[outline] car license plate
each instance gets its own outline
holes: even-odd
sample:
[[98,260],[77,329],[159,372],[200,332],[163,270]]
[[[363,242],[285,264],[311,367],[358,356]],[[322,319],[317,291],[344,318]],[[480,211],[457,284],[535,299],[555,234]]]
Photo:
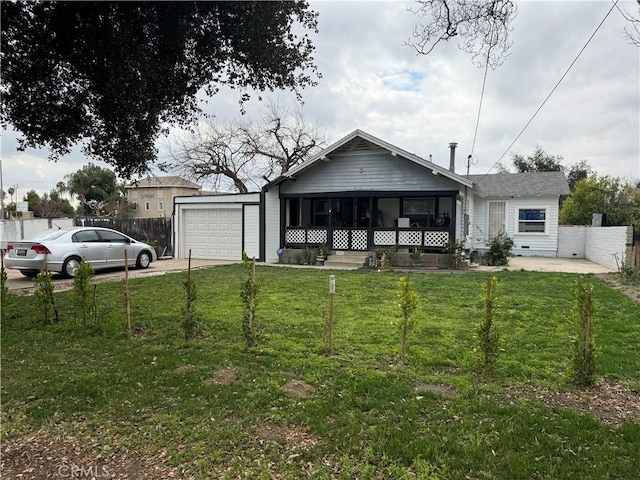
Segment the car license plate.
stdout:
[[17,252],[17,256],[26,256],[27,254],[27,250],[25,249],[18,249]]

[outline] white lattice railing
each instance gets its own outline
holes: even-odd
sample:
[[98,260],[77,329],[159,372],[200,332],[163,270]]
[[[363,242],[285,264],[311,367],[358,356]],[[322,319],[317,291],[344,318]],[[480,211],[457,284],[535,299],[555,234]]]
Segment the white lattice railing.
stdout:
[[285,241],[287,245],[319,245],[326,242],[332,250],[346,250],[365,251],[377,246],[390,246],[397,245],[403,247],[409,247],[416,246],[438,248],[442,247],[449,241],[450,235],[448,231],[444,230],[414,229],[394,229],[384,228],[371,230],[363,228],[338,228],[331,230],[326,227],[287,227],[285,234]]

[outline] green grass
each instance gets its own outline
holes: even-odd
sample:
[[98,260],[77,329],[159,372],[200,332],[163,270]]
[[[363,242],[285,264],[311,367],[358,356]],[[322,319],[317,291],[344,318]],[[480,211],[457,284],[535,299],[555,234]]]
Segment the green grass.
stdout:
[[[168,462],[196,478],[321,478],[528,479],[635,478],[640,470],[640,425],[632,420],[614,429],[572,409],[548,406],[531,396],[508,401],[503,392],[518,385],[567,391],[566,369],[570,335],[568,319],[576,275],[501,271],[502,298],[495,320],[502,342],[494,376],[486,379],[478,374],[475,331],[483,312],[482,287],[488,275],[476,273],[413,274],[411,278],[420,297],[417,326],[408,341],[408,366],[398,364],[399,332],[393,324],[399,312],[395,298],[400,272],[306,270],[275,267],[258,267],[259,292],[256,324],[260,330],[259,346],[249,350],[244,344],[240,288],[246,272],[237,264],[192,272],[197,288],[196,310],[203,321],[202,337],[188,343],[183,340],[180,311],[184,301],[181,273],[132,280],[132,318],[137,334],[127,336],[121,282],[101,284],[97,287],[98,325],[85,329],[74,324],[69,292],[55,294],[63,323],[51,325],[38,324],[36,297],[21,297],[2,322],[2,434],[5,439],[57,424],[73,432],[76,437],[97,438],[106,449],[125,448],[152,454],[166,450]],[[596,301],[595,338],[599,353],[598,376],[621,380],[636,389],[640,388],[640,310],[638,304],[592,277]],[[336,355],[326,357],[321,332],[330,272],[336,275],[334,344]],[[287,397],[282,388],[290,379],[304,380],[314,388],[307,398]],[[446,384],[459,392],[451,398],[414,390],[417,382]],[[202,385],[226,366],[238,368],[237,379],[229,385]],[[187,365],[195,367],[179,373],[176,368]],[[296,432],[291,441],[284,432]]]

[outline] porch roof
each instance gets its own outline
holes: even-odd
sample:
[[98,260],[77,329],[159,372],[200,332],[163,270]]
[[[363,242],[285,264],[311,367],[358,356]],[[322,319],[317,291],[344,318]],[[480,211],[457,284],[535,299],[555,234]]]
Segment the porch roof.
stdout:
[[393,156],[400,156],[425,168],[430,169],[434,175],[440,175],[455,181],[461,185],[473,188],[473,182],[469,179],[453,172],[431,161],[427,160],[393,145],[363,131],[357,129],[349,134],[293,168],[279,177],[265,185],[263,189],[268,190],[272,187],[280,184],[290,179],[294,179],[319,161],[325,161],[329,155],[341,149],[351,142],[359,138],[377,147],[387,151]]

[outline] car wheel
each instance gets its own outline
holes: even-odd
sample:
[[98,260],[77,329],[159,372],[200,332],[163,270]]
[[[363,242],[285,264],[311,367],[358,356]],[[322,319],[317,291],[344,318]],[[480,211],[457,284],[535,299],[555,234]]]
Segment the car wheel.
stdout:
[[145,269],[150,265],[151,261],[151,254],[147,251],[142,251],[138,256],[137,258],[136,265],[137,268]]
[[61,273],[68,278],[72,278],[75,276],[76,272],[80,266],[81,259],[75,257],[70,257],[64,262]]
[[21,270],[20,273],[24,276],[30,278],[36,278],[39,272],[35,270]]

